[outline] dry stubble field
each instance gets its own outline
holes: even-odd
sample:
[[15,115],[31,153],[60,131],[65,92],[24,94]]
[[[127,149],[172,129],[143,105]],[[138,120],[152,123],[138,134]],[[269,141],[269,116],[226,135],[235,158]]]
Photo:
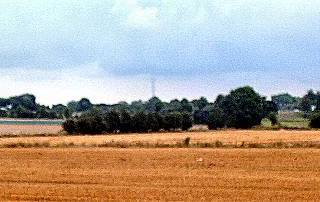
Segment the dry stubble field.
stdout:
[[30,148],[0,149],[0,200],[96,200],[182,200],[186,201],[213,200],[223,200],[227,201],[236,200],[255,200],[259,201],[264,200],[284,201],[295,200],[320,200],[320,149],[314,149],[194,149],[190,148],[158,149],[148,149],[84,148]]
[[0,147],[6,147],[6,145],[11,145],[20,143],[23,144],[36,144],[34,143],[44,144],[48,146],[55,146],[72,144],[74,146],[94,146],[107,144],[111,144],[115,145],[119,144],[124,145],[146,144],[153,145],[161,144],[166,145],[176,145],[177,143],[181,143],[188,137],[190,137],[190,144],[207,143],[212,143],[219,141],[226,145],[241,145],[242,143],[249,144],[270,144],[279,142],[287,144],[294,144],[303,143],[320,145],[320,131],[289,131],[285,130],[275,131],[245,130],[223,130],[221,131],[193,132],[147,133],[149,134],[129,134],[107,135],[68,136],[61,134],[46,136],[34,136],[27,134],[28,135],[6,137],[0,135]]
[[[191,137],[191,142],[213,142],[218,140],[226,144],[237,144],[243,142],[259,143],[286,142],[310,142],[320,144],[320,131],[283,131],[225,130],[227,131],[205,132],[171,133],[116,135],[82,136],[65,136],[61,135],[45,137],[13,137],[0,136],[0,146],[18,143],[36,143],[47,142],[49,148],[0,148],[0,201],[7,200],[80,200],[84,201],[93,200],[126,200],[182,200],[186,201],[213,200],[222,200],[226,201],[235,200],[275,200],[310,200],[317,201],[320,197],[320,149],[303,148],[289,149],[242,149],[166,148],[97,148],[92,145],[108,142],[141,142],[153,144],[158,143],[174,144],[182,141],[187,137]],[[50,148],[61,143],[72,144],[79,147],[67,148]]]

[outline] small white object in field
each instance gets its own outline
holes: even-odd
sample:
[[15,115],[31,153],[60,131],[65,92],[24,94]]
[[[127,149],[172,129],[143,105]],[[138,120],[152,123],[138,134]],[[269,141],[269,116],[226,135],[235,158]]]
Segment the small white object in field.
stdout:
[[195,160],[198,162],[203,162],[203,158],[199,158]]

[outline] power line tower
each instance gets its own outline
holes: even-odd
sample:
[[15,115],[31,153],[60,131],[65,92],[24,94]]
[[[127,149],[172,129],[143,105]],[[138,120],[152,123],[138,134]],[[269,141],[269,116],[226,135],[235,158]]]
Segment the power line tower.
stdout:
[[156,82],[155,78],[151,78],[151,93],[152,97],[155,97],[156,95],[156,84],[155,86]]

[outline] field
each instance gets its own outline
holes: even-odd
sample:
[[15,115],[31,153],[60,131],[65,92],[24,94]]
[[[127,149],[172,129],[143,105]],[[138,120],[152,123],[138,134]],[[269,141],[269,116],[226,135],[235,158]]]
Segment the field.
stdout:
[[226,201],[237,200],[254,200],[258,201],[265,200],[281,201],[298,200],[310,200],[317,201],[320,197],[320,150],[316,149],[186,149],[131,149],[97,148],[27,148],[22,149],[0,149],[0,200],[86,200],[173,200],[196,201],[222,200]]
[[105,135],[83,136],[66,136],[62,134],[51,136],[32,136],[28,135],[19,137],[21,136],[0,137],[0,147],[30,147],[34,146],[55,147],[66,147],[70,146],[79,147],[181,147],[186,138],[190,138],[189,147],[214,147],[217,142],[222,146],[239,147],[245,145],[271,145],[278,143],[282,145],[304,145],[302,144],[312,145],[320,148],[320,131],[314,131],[310,130],[306,131],[276,130],[278,131],[248,130],[222,130],[220,131],[192,132],[159,133],[137,134]]
[[[276,201],[306,200],[315,201],[320,198],[320,131],[314,130],[226,130],[216,131],[174,132],[162,133],[80,136],[68,136],[61,132],[61,126],[55,125],[0,125],[0,201],[6,200],[15,201],[20,200],[24,201],[45,200],[55,201],[92,200],[99,201],[106,200],[125,201],[150,200],[189,201],[208,201],[212,200],[229,201],[235,200],[252,201],[271,200]],[[191,141],[186,145],[186,139]]]
[[6,136],[10,135],[14,136],[27,135],[42,135],[55,134],[59,133],[62,129],[63,128],[59,125],[41,125],[21,124],[0,124],[0,136]]

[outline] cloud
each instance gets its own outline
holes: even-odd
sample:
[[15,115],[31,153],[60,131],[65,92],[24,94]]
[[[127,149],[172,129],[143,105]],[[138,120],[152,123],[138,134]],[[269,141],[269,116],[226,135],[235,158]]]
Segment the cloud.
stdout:
[[[320,0],[268,0],[215,0],[103,0],[2,0],[0,4],[0,68],[6,76],[7,85],[15,79],[31,78],[38,81],[41,77],[55,80],[65,74],[75,77],[83,84],[85,77],[90,84],[90,79],[96,78],[109,84],[113,82],[120,86],[120,82],[116,81],[130,78],[144,78],[154,74],[166,81],[171,80],[195,79],[196,84],[203,85],[200,79],[208,81],[222,78],[223,75],[229,75],[240,83],[238,75],[244,73],[260,76],[263,84],[262,76],[266,75],[272,82],[268,84],[269,88],[280,79],[274,72],[284,75],[290,73],[293,82],[298,82],[305,86],[317,84],[318,70],[320,63],[320,15],[319,10]],[[93,67],[99,68],[98,74],[93,73]],[[190,92],[194,94],[200,90],[198,88]],[[139,79],[133,79],[132,82],[139,82]],[[81,75],[76,74],[78,68]],[[14,76],[20,72],[21,76]],[[127,81],[124,85],[130,85]]]
[[118,0],[120,1],[116,1],[111,9],[112,14],[124,18],[124,24],[131,27],[142,28],[148,28],[156,26],[156,25],[158,18],[158,8],[156,7],[145,7],[140,4],[137,0]]
[[[67,2],[46,0],[46,1],[32,0],[34,1],[1,1],[0,6],[1,10],[0,19],[0,28],[2,35],[0,42],[0,68],[23,66],[31,66],[35,68],[64,68],[98,61],[105,69],[118,75],[128,72],[139,74],[169,72],[175,73],[197,72],[201,69],[209,72],[226,71],[281,68],[296,68],[302,65],[318,65],[319,61],[315,59],[319,50],[319,29],[320,15],[316,8],[320,5],[317,0],[305,1],[274,0],[266,1],[235,0],[237,1],[181,0],[174,1],[166,0],[149,1],[135,0],[91,1],[84,0],[80,2],[72,0]],[[308,58],[307,61],[298,60],[295,58]]]

